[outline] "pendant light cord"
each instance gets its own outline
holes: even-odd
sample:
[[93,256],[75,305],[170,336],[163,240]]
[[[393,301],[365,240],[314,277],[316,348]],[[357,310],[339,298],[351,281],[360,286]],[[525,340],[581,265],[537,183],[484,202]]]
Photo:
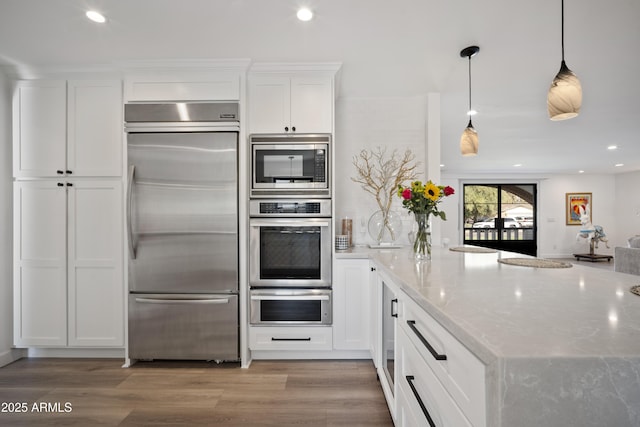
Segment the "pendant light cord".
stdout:
[[561,0],[561,37],[562,57],[562,58],[563,63],[565,58],[564,51],[564,0]]
[[468,56],[469,63],[468,67],[469,81],[469,108],[468,112],[469,116],[469,123],[471,123],[471,104],[472,106],[471,97],[471,55]]

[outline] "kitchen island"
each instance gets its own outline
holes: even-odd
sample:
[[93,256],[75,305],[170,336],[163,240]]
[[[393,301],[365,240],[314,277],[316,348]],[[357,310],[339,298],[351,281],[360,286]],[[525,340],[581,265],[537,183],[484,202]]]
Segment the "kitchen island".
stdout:
[[539,268],[503,264],[497,260],[524,256],[508,252],[480,253],[455,252],[434,247],[432,261],[415,262],[409,249],[378,251],[366,251],[379,273],[385,276],[460,343],[484,365],[484,394],[487,426],[506,427],[561,426],[640,426],[640,297],[628,291],[632,286],[640,284],[640,277],[576,265],[569,268]]

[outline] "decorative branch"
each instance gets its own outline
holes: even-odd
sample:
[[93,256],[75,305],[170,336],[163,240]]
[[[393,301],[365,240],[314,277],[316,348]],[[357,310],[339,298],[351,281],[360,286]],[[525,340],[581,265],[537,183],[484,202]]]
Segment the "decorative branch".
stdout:
[[388,221],[388,216],[394,196],[398,188],[403,182],[416,179],[416,169],[419,163],[415,161],[415,156],[408,148],[401,157],[397,149],[393,150],[390,156],[387,155],[387,149],[379,146],[372,150],[362,149],[358,155],[352,159],[357,172],[357,177],[351,177],[352,181],[360,184],[363,189],[374,196],[379,207],[383,214],[384,224],[393,237],[393,231]]

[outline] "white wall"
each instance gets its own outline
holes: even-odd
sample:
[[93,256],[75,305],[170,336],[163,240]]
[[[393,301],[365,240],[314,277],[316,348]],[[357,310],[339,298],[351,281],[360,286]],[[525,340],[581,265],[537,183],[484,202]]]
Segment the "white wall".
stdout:
[[13,338],[13,321],[12,258],[12,165],[11,120],[11,103],[10,80],[0,67],[0,171],[0,218],[0,256],[0,367],[16,359],[18,353],[11,349]]
[[[418,169],[420,173],[419,179],[423,180],[426,162],[426,128],[427,96],[404,98],[339,98],[336,103],[335,170],[336,184],[335,199],[336,215],[336,231],[339,235],[341,231],[340,220],[346,216],[354,219],[353,230],[355,245],[373,243],[365,229],[370,217],[378,208],[374,196],[364,191],[359,184],[353,182],[350,178],[356,176],[352,160],[362,149],[373,149],[378,146],[387,147],[388,153],[396,149],[401,156],[407,148],[413,152],[420,163]],[[399,198],[395,198],[393,208],[400,213],[403,220],[403,229],[399,243],[408,244],[407,234],[414,220],[402,206]]]
[[640,171],[615,175],[615,215],[617,224],[613,241],[619,246],[625,246],[628,238],[633,235],[640,235]]

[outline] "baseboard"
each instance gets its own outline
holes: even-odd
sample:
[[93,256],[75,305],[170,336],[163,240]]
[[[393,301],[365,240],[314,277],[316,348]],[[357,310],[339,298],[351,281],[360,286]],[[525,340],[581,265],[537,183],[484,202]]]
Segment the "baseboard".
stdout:
[[0,354],[0,368],[7,365],[26,356],[27,352],[23,349],[10,349]]
[[32,348],[27,349],[26,357],[32,357],[73,358],[120,358],[125,359],[125,348],[43,348]]
[[314,359],[319,360],[347,360],[351,359],[364,360],[370,360],[372,359],[370,351],[366,350],[344,350],[324,351],[284,351],[261,350],[257,351],[251,351],[251,356],[253,361],[262,360],[310,360]]

